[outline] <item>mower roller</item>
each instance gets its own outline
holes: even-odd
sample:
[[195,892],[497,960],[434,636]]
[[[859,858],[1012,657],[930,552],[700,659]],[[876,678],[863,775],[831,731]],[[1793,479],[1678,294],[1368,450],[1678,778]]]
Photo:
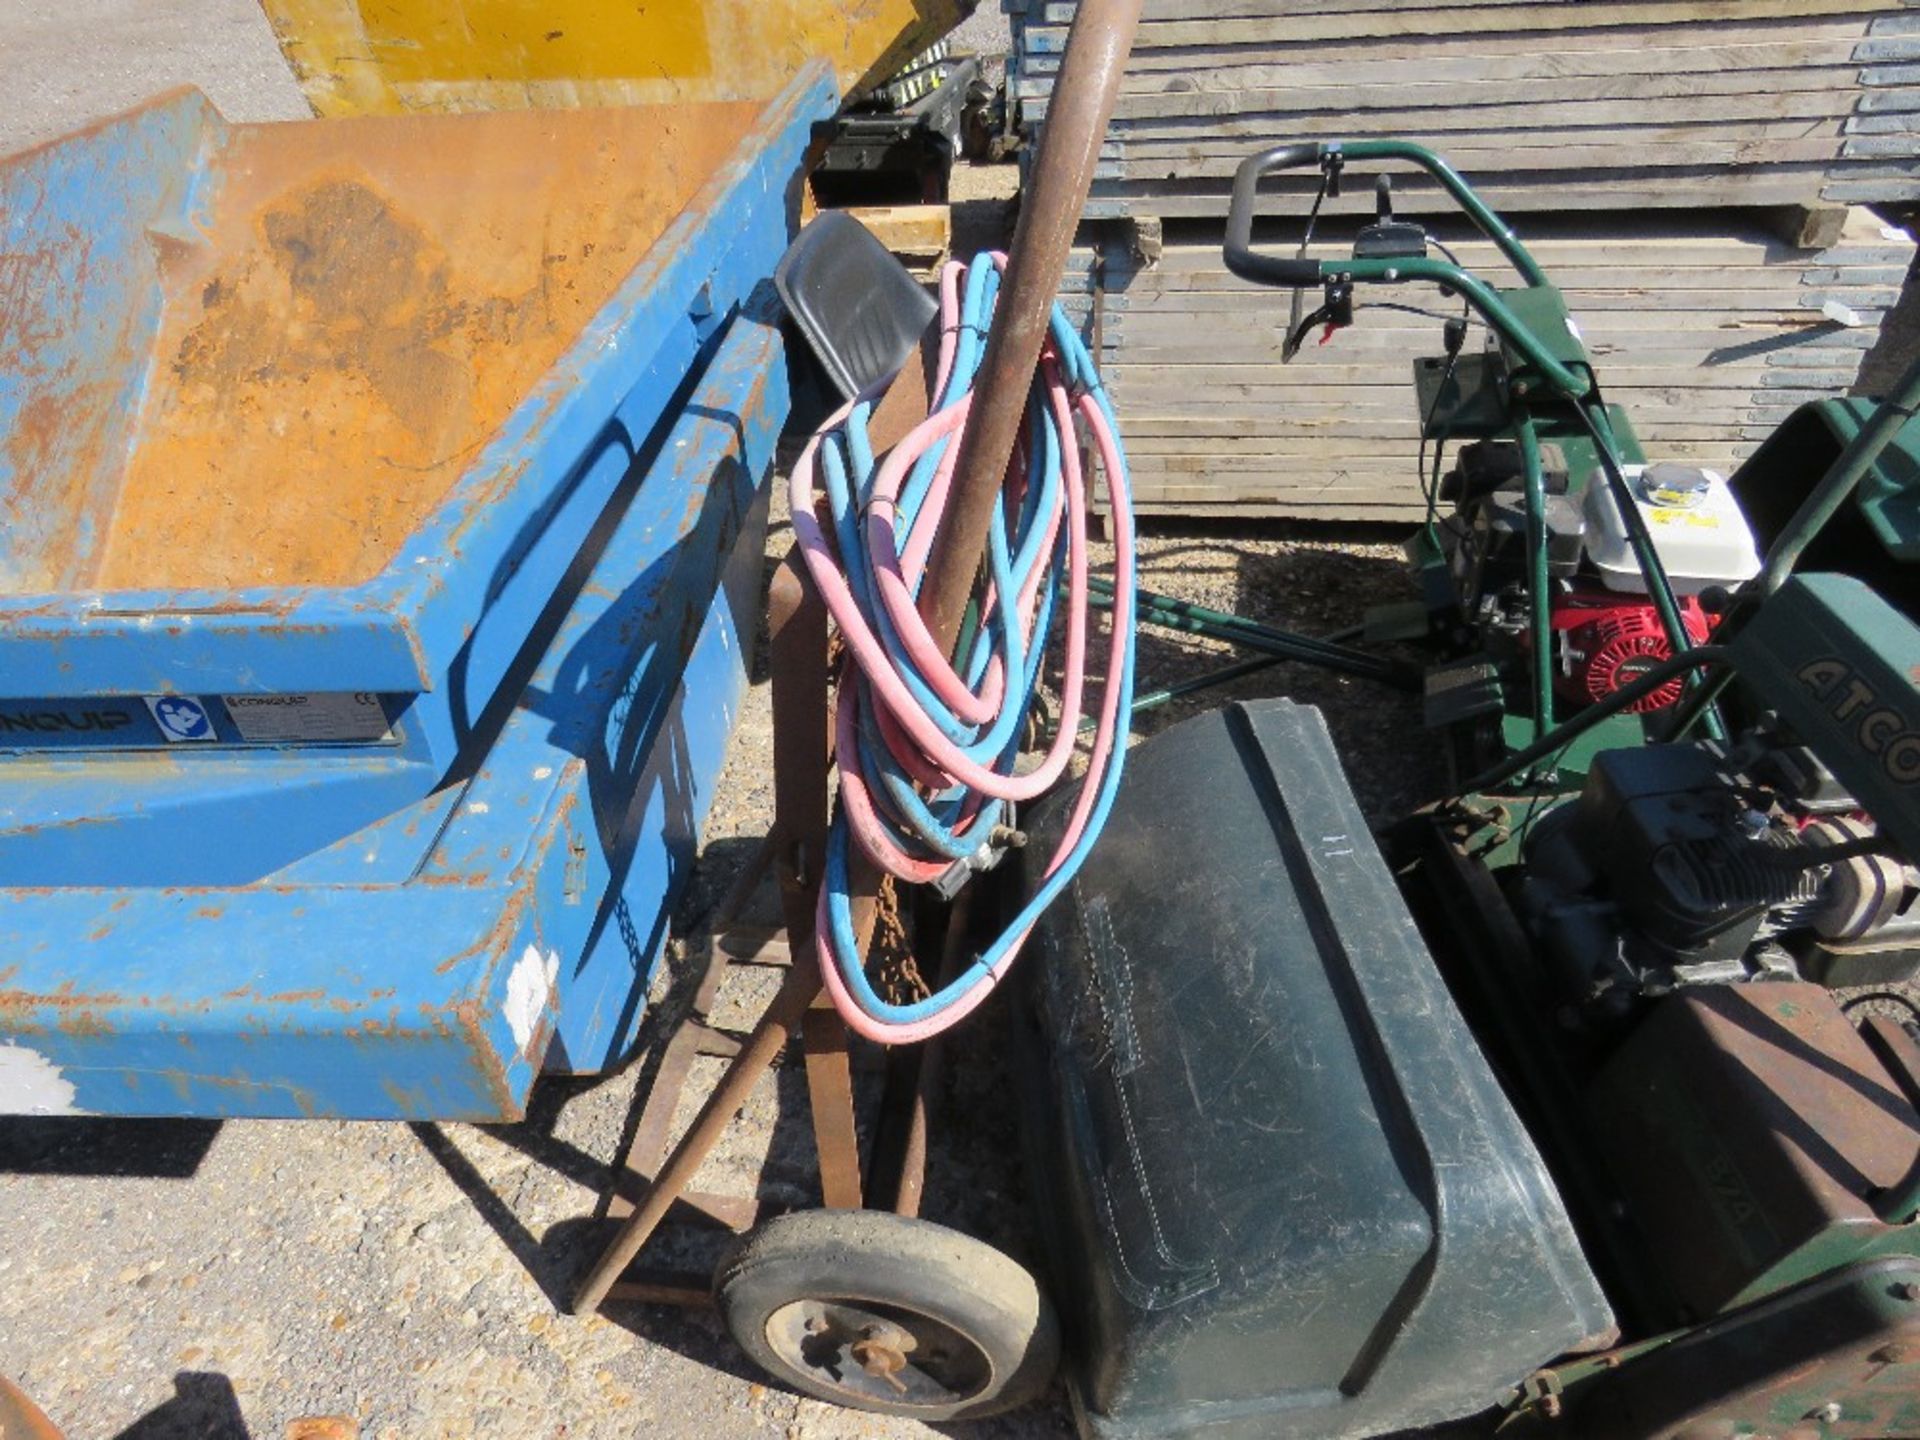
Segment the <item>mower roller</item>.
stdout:
[[[1318,327],[1365,323],[1365,286],[1439,286],[1440,355],[1413,362],[1428,519],[1405,548],[1427,608],[1424,739],[1451,763],[1447,792],[1375,835],[1359,811],[1320,715],[1283,699],[1231,704],[1138,745],[1119,804],[1068,897],[1047,914],[1017,1024],[1041,1212],[1082,1431],[1098,1437],[1359,1437],[1448,1424],[1504,1434],[1819,1438],[1920,1435],[1920,1009],[1907,985],[1920,964],[1920,627],[1913,572],[1920,365],[1879,405],[1844,399],[1804,407],[1732,477],[1660,461],[1605,398],[1573,315],[1517,237],[1438,156],[1404,141],[1275,146],[1239,168],[1224,249],[1236,275],[1302,292],[1287,351]],[[1389,183],[1344,257],[1255,241],[1258,181],[1279,168],[1316,167],[1329,194],[1358,166],[1382,160],[1421,166],[1496,243],[1521,280],[1503,288],[1462,270],[1422,227],[1393,216]],[[1026,821],[1038,847],[1061,820],[1052,804]]]

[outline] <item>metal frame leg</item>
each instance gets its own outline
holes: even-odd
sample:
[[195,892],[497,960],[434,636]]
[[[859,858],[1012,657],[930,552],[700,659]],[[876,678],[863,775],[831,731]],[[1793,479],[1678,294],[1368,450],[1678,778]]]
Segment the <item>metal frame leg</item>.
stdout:
[[573,1296],[571,1308],[577,1315],[596,1311],[676,1202],[689,1189],[697,1171],[764,1076],[798,1032],[821,987],[812,945],[813,896],[818,883],[826,829],[828,736],[827,625],[825,607],[804,578],[797,555],[790,554],[775,574],[768,596],[775,731],[775,817],[771,858],[780,884],[792,962],[786,979],[686,1134],[665,1159],[642,1201],[625,1221]]
[[[622,1281],[622,1276],[676,1202],[686,1196],[695,1174],[764,1076],[796,1035],[811,1032],[807,1063],[811,1107],[826,1204],[837,1208],[861,1204],[861,1170],[852,1105],[846,1031],[837,1018],[809,1019],[822,992],[814,944],[814,910],[823,867],[828,820],[831,721],[827,613],[796,551],[790,551],[773,576],[768,599],[774,739],[775,818],[768,844],[780,889],[791,965],[786,980],[681,1141],[662,1159],[646,1193],[575,1292],[572,1313],[593,1313],[608,1297],[671,1301],[687,1298],[672,1287]],[[873,418],[871,432],[876,451],[888,448],[927,415],[939,336],[923,338],[920,366],[909,365],[893,385]],[[876,876],[856,859],[854,925],[863,946],[874,924]],[[917,1205],[925,1151],[924,1107],[916,1095],[916,1136],[902,1182]]]
[[[722,981],[731,965],[786,965],[784,940],[776,946],[749,934],[750,949],[737,949],[723,926],[744,907],[768,869],[771,847],[763,842],[716,911],[715,929],[689,1011],[667,1044],[627,1148],[623,1171],[644,1184],[651,1184],[668,1155],[672,1121],[696,1058],[736,1059],[746,1037],[713,1025],[709,1018]],[[748,1228],[758,1219],[758,1205],[738,1197],[690,1191],[679,1197],[680,1205],[700,1218],[736,1230]],[[635,1204],[617,1191],[609,1198],[606,1215],[621,1220],[633,1212]]]
[[856,1209],[862,1206],[861,1168],[852,1087],[848,1028],[825,995],[817,996],[802,1021],[805,1062],[824,1207],[834,1209]]

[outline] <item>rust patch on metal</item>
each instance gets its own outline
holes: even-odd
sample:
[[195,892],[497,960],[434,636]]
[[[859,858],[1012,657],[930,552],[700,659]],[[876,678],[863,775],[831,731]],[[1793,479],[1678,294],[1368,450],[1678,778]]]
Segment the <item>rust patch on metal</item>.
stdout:
[[62,1033],[77,1038],[101,1038],[116,1033],[115,1028],[102,1016],[92,1010],[76,1010],[62,1015],[56,1028]]
[[1794,1256],[1822,1240],[1837,1246],[1843,1226],[1864,1237],[1876,1227],[1875,1200],[1903,1182],[1920,1156],[1920,1118],[1891,1073],[1853,1026],[1833,995],[1818,985],[1786,982],[1746,986],[1697,986],[1665,998],[1608,1062],[1587,1093],[1602,1148],[1616,1182],[1648,1236],[1650,1252],[1677,1298],[1703,1316],[1777,1287]]
[[[125,381],[116,353],[128,350],[139,326],[131,313],[100,329],[101,353],[75,354],[61,345],[57,331],[91,325],[83,297],[58,293],[69,273],[85,276],[105,266],[93,253],[93,236],[70,222],[54,242],[29,247],[20,240],[0,254],[0,371],[22,382],[23,396],[0,446],[12,482],[0,494],[0,519],[15,540],[7,557],[6,584],[23,592],[55,589],[77,580],[90,554],[81,517],[112,503],[117,445],[125,445],[122,393]],[[110,276],[100,288],[112,291]]]
[[518,1121],[524,1114],[508,1083],[504,1068],[499,1065],[488,1039],[486,1018],[476,1001],[466,1000],[454,1007],[452,1017],[469,1050],[475,1072],[503,1120]]
[[[65,376],[47,378],[62,387],[35,394],[22,406],[4,443],[8,466],[19,481],[0,496],[0,518],[13,533],[46,532],[40,557],[23,555],[18,581],[22,589],[52,589],[73,578],[62,561],[80,548],[78,519],[89,506],[112,496],[98,490],[102,456],[110,445],[111,387],[99,381],[89,383]],[[6,281],[0,276],[0,304],[5,302]]]
[[[535,899],[529,871],[522,865],[509,873],[513,883],[486,932],[470,944],[436,964],[434,973],[444,975],[471,960],[490,956],[490,963],[497,963],[510,948],[519,932],[523,917],[533,915]],[[549,841],[562,832],[577,804],[577,793],[569,793],[555,808],[555,813],[543,832]],[[442,883],[481,884],[481,876],[423,876],[417,877],[413,883]],[[436,851],[437,863],[451,863],[444,853]],[[563,773],[569,773],[582,762],[572,761]]]
[[[331,1113],[323,1108],[310,1090],[282,1081],[258,1081],[226,1074],[203,1073],[179,1067],[171,1067],[150,1073],[167,1085],[186,1103],[192,1101],[195,1088],[208,1088],[237,1095],[251,1095],[265,1092],[283,1094],[302,1115],[311,1118]],[[127,1079],[130,1085],[135,1083],[135,1076],[129,1073]]]
[[549,111],[237,127],[205,244],[171,248],[161,257],[166,304],[149,393],[93,583],[101,589],[352,584],[379,573],[753,125],[759,106],[741,103],[576,112]]
[[79,993],[72,981],[66,981],[54,991],[35,994],[19,991],[0,993],[0,1011],[23,1011],[45,1007],[65,1012],[78,1010],[122,1008],[126,1003],[124,997],[113,992]]

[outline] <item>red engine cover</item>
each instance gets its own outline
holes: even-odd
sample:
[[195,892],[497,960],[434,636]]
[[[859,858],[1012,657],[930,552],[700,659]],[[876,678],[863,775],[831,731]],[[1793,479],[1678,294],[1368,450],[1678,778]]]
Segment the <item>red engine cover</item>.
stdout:
[[[1556,599],[1551,610],[1551,627],[1561,634],[1560,664],[1556,668],[1556,687],[1568,697],[1594,703],[1639,678],[1672,653],[1655,607],[1649,600],[1606,592],[1576,592]],[[1679,601],[1683,623],[1693,644],[1705,643],[1710,630],[1709,620],[1696,598],[1686,596]],[[1643,713],[1672,705],[1681,697],[1682,681],[1676,678],[1626,708],[1628,713]]]

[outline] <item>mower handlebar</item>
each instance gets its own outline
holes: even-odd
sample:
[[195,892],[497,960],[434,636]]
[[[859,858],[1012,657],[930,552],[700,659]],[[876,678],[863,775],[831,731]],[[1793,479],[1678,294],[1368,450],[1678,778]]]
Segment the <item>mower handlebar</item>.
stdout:
[[1333,165],[1338,163],[1392,160],[1410,164],[1427,173],[1485,236],[1492,240],[1529,287],[1547,284],[1545,273],[1508,226],[1441,156],[1421,145],[1392,138],[1283,143],[1249,157],[1236,170],[1223,249],[1230,272],[1256,283],[1293,287],[1312,286],[1337,273],[1357,280],[1394,282],[1415,277],[1391,260],[1328,262],[1303,258],[1285,259],[1259,253],[1252,248],[1252,226],[1260,179],[1282,170]]
[[1296,288],[1320,284],[1324,276],[1323,262],[1316,259],[1290,259],[1261,254],[1252,248],[1252,226],[1259,179],[1281,170],[1320,165],[1328,148],[1316,141],[1280,145],[1248,157],[1236,169],[1224,243],[1225,264],[1233,274],[1253,282]]
[[1223,248],[1228,271],[1255,283],[1300,289],[1328,282],[1383,284],[1432,283],[1456,293],[1535,367],[1553,390],[1570,400],[1588,396],[1594,388],[1586,368],[1566,365],[1527,326],[1493,287],[1456,264],[1419,255],[1356,255],[1335,260],[1275,257],[1252,249],[1252,227],[1259,182],[1263,177],[1284,170],[1319,166],[1332,173],[1337,165],[1385,159],[1413,164],[1426,172],[1506,257],[1528,287],[1547,287],[1548,278],[1515,234],[1444,159],[1422,145],[1390,138],[1351,141],[1297,142],[1278,145],[1248,157],[1236,170]]

